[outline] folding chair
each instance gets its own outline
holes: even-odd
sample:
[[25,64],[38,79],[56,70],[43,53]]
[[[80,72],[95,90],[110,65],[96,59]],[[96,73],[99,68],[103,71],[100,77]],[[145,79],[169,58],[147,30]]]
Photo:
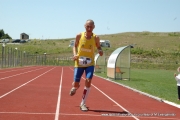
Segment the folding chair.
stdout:
[[118,79],[120,74],[121,76],[121,80],[122,78],[122,74],[126,73],[124,72],[122,72],[119,67],[118,68],[117,66],[115,70],[118,75]]

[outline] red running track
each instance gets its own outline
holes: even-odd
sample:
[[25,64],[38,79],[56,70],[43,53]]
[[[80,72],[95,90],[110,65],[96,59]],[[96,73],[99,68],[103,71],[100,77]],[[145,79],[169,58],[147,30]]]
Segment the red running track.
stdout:
[[84,75],[81,80],[81,85],[77,92],[74,96],[69,96],[69,92],[72,86],[73,76],[73,67],[41,66],[33,66],[29,67],[19,68],[6,69],[0,70],[0,120],[111,120],[117,120],[121,119],[126,120],[155,120],[166,119],[171,120],[180,119],[180,109],[148,97],[133,91],[114,83],[108,81],[98,77],[94,76],[91,89],[86,103],[89,108],[89,112],[83,112],[79,109],[79,105],[81,101],[84,84]]

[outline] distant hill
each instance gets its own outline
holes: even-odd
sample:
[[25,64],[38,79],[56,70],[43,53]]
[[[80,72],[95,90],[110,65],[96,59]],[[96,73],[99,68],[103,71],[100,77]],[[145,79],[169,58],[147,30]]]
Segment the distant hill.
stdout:
[[[115,50],[116,49],[120,47],[133,44],[135,49],[138,48],[142,48],[142,49],[151,51],[152,49],[155,50],[159,50],[165,52],[169,52],[180,51],[180,32],[171,32],[167,33],[163,32],[150,32],[144,31],[146,32],[130,32],[111,34],[99,35],[101,40],[110,40],[111,44],[111,48],[103,48],[106,53],[109,54]],[[61,53],[71,55],[72,53],[72,48],[70,47],[68,47],[70,43],[70,39],[71,40],[76,38],[69,38],[65,39],[54,39],[40,40],[36,39],[22,45],[7,45],[10,47],[17,47],[21,50],[25,51],[29,51],[31,53],[41,54],[45,53],[50,54],[59,54]]]
[[180,49],[180,32],[167,32],[169,33],[163,32],[128,32],[124,33],[111,34],[105,35],[99,35],[101,39],[107,39],[111,41],[111,45],[113,48],[117,48],[119,47],[128,45],[133,44],[136,46],[134,47],[139,47],[144,49],[146,50],[150,50],[155,49],[153,50],[158,50],[158,49],[163,51],[166,52],[174,51],[175,50]]

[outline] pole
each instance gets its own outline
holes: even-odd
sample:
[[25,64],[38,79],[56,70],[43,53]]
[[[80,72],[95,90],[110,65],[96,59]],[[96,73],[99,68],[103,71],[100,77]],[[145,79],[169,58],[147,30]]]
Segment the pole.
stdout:
[[3,63],[4,59],[4,52],[5,44],[3,42],[2,47],[2,62],[1,66],[3,69],[3,65],[4,61]]

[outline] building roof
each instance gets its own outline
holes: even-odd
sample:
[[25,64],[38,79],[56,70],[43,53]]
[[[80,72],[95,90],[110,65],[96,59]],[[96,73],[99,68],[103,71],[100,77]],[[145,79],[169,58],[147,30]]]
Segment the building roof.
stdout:
[[27,35],[29,34],[23,33],[20,34],[23,35]]

